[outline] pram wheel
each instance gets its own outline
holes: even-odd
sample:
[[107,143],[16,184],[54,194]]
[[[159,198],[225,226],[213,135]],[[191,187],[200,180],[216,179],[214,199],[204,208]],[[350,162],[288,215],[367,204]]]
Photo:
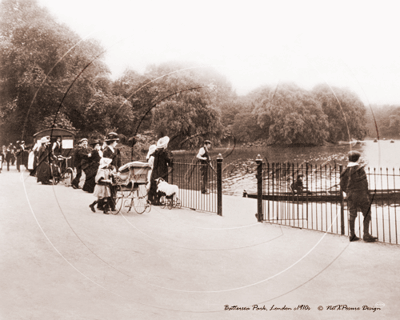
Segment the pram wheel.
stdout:
[[115,211],[112,211],[112,213],[116,215],[117,214],[121,211],[124,205],[124,196],[122,192],[118,193],[117,192],[117,196],[115,200]]
[[161,196],[159,201],[160,203],[161,209],[164,209],[166,207],[167,203],[167,201],[166,196]]
[[148,199],[147,202],[146,212],[149,213],[151,210],[151,203]]
[[168,198],[167,196],[167,205],[169,210],[171,210],[173,208],[174,204],[173,196],[169,196]]
[[176,199],[174,201],[174,207],[178,208],[179,210],[181,207],[181,203],[180,199],[176,197]]
[[150,206],[147,200],[147,193],[146,189],[144,185],[138,185],[136,193],[137,197],[133,199],[133,204],[135,211],[139,214],[140,214],[144,213],[149,206]]

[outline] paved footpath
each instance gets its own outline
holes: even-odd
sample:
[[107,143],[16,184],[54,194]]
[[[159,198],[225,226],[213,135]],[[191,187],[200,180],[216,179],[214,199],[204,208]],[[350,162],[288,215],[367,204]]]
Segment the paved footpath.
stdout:
[[150,319],[400,319],[400,247],[381,243],[349,242],[346,237],[255,222],[256,204],[255,200],[224,196],[224,216],[184,209],[162,209],[153,206],[151,212],[139,215],[134,212],[112,215],[91,212],[88,206],[94,199],[93,195],[60,185],[54,186],[37,185],[35,178],[28,176],[27,172],[19,174],[13,166],[9,172],[3,170],[0,177],[0,319],[10,320],[19,319],[55,320],[60,319],[89,320]]

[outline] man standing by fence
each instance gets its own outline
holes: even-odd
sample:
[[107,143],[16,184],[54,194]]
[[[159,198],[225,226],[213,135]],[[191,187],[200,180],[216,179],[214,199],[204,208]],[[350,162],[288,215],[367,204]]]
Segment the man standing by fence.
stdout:
[[359,163],[360,153],[356,151],[350,151],[348,155],[349,161],[347,168],[341,175],[340,184],[341,189],[347,194],[347,198],[348,208],[350,212],[349,225],[349,241],[356,241],[360,239],[355,234],[355,221],[358,209],[360,209],[364,215],[363,232],[363,240],[369,242],[374,242],[378,238],[372,237],[369,233],[369,227],[371,219],[371,203],[369,195],[367,177],[363,166]]
[[211,148],[211,141],[207,140],[204,141],[204,146],[200,149],[197,155],[197,159],[199,159],[201,164],[201,169],[200,167],[201,175],[201,192],[204,194],[208,193],[207,187],[208,181],[208,167],[211,166],[210,161],[210,157],[208,152]]

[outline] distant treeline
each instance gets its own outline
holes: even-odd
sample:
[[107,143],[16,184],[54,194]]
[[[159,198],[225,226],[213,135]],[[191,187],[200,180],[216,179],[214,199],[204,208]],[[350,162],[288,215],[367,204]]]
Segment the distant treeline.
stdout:
[[[53,126],[75,130],[78,137],[101,137],[112,130],[127,138],[147,134],[156,138],[168,134],[173,148],[185,148],[196,146],[205,139],[212,139],[216,144],[234,139],[242,142],[263,140],[270,144],[291,145],[295,144],[318,145],[352,139],[363,139],[366,135],[366,108],[357,96],[347,89],[319,85],[309,91],[290,83],[261,87],[244,96],[238,96],[226,78],[215,70],[197,65],[174,62],[148,66],[143,74],[127,69],[119,79],[112,80],[107,66],[104,62],[105,49],[96,40],[84,40],[66,26],[57,22],[46,9],[39,6],[36,0],[3,0],[0,5],[0,144],[4,144],[21,138],[29,142],[35,132]],[[386,127],[394,126],[397,118]]]
[[367,108],[366,120],[367,136],[374,139],[376,138],[399,139],[400,137],[400,105],[371,105],[371,108]]

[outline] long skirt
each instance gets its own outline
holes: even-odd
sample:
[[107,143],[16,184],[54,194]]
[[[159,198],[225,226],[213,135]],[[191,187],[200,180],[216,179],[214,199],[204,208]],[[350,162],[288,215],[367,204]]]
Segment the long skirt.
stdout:
[[85,183],[82,189],[83,190],[93,194],[96,183],[95,182],[95,178],[97,173],[98,167],[98,165],[93,165],[95,166],[90,166],[85,170],[84,171],[86,175]]
[[51,176],[51,172],[49,163],[45,162],[41,162],[37,168],[37,182],[41,182],[45,184],[50,183],[50,181],[48,181],[52,178]]

